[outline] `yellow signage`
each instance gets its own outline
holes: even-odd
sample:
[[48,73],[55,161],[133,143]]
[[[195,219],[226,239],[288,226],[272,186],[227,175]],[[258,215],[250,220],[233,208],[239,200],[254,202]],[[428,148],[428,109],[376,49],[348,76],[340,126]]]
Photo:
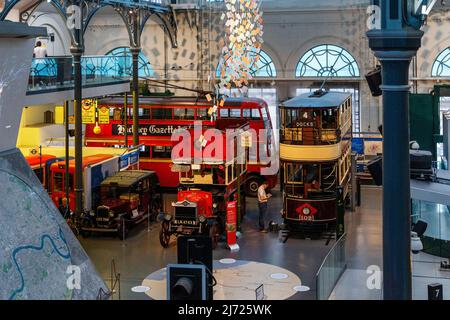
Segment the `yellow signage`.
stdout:
[[109,124],[110,117],[109,108],[107,107],[102,107],[98,109],[98,123],[101,124]]
[[85,124],[95,124],[96,113],[97,101],[94,99],[86,99],[82,101],[82,123]]

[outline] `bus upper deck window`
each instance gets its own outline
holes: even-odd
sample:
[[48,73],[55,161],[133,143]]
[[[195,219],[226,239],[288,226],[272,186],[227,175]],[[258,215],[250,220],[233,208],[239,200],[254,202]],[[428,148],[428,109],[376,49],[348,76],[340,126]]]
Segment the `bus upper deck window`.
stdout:
[[201,108],[197,109],[197,119],[200,120],[208,120],[210,118],[208,114],[209,109],[208,109]]
[[223,108],[221,109],[220,110],[220,117],[223,118],[228,118],[229,116],[229,109]]
[[147,108],[139,108],[139,119],[142,120],[149,120],[151,116],[150,112],[151,110]]
[[261,119],[261,117],[259,109],[252,109],[252,115],[251,115],[253,119]]
[[172,120],[172,109],[170,108],[155,108],[157,109],[152,109],[152,119],[165,120]]
[[194,109],[190,108],[175,108],[174,111],[174,119],[179,120],[193,120],[194,118]]
[[251,109],[244,109],[242,110],[243,114],[242,113],[243,118],[251,118],[252,114],[251,116]]
[[241,109],[230,109],[230,118],[241,118]]
[[262,114],[262,116],[264,120],[268,120],[268,114],[266,108],[261,108]]

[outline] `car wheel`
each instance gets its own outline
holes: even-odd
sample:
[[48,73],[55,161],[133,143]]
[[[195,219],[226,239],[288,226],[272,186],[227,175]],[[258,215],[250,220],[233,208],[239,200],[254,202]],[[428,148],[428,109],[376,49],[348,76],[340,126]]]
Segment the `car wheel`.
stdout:
[[161,225],[161,227],[159,235],[160,244],[161,244],[163,248],[167,248],[169,246],[171,235],[170,230],[170,226],[168,221],[163,221]]
[[218,222],[215,221],[210,227],[209,230],[209,236],[211,237],[212,241],[212,248],[213,250],[216,249],[219,241],[220,235],[220,228]]

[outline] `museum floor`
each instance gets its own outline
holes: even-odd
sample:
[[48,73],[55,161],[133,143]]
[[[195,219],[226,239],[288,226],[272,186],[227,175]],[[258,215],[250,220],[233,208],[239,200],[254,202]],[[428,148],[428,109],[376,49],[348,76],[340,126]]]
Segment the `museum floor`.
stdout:
[[[120,273],[121,282],[120,299],[150,299],[146,294],[132,292],[131,288],[141,285],[143,281],[147,276],[171,263],[176,263],[176,249],[175,240],[167,250],[161,247],[158,240],[159,224],[151,224],[149,232],[145,224],[131,231],[129,236],[123,244],[119,239],[105,236],[96,236],[81,240],[83,246],[108,285],[110,285],[111,271],[111,260],[115,261],[116,271]],[[248,212],[244,219],[242,236],[238,241],[240,252],[232,253],[223,245],[214,251],[214,259],[231,258],[270,264],[284,268],[297,275],[301,280],[301,284],[310,287],[311,291],[295,293],[290,299],[315,299],[315,277],[317,270],[335,241],[333,240],[328,243],[327,239],[315,240],[291,238],[284,244],[279,241],[277,233],[262,234],[257,231],[256,223],[258,214],[256,200],[248,199]],[[350,260],[350,266],[361,264],[366,264],[367,260],[377,260],[381,250],[381,228],[380,199],[381,189],[363,188],[362,199],[362,207],[355,212],[346,214],[348,236],[347,245],[347,253]],[[275,191],[270,206],[270,216],[268,220],[279,221],[279,212],[281,208],[281,195],[279,191]],[[366,250],[367,245],[371,246],[372,250]],[[379,247],[378,251],[373,248]]]

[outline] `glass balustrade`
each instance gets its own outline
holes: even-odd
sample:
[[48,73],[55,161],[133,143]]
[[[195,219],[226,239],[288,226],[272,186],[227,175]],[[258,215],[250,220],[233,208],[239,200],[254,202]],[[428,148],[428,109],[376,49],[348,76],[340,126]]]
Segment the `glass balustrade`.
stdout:
[[332,292],[341,276],[344,272],[347,266],[346,261],[345,248],[346,238],[346,234],[343,234],[337,241],[324,260],[316,275],[316,300],[328,300]]
[[[71,56],[56,56],[58,57],[37,58],[33,59],[29,78],[28,93],[34,93],[58,91],[72,89],[74,85],[74,75],[73,60]],[[132,60],[130,56],[83,56],[81,60],[82,78],[82,85],[86,87],[106,85],[117,83],[129,80],[132,75]]]

